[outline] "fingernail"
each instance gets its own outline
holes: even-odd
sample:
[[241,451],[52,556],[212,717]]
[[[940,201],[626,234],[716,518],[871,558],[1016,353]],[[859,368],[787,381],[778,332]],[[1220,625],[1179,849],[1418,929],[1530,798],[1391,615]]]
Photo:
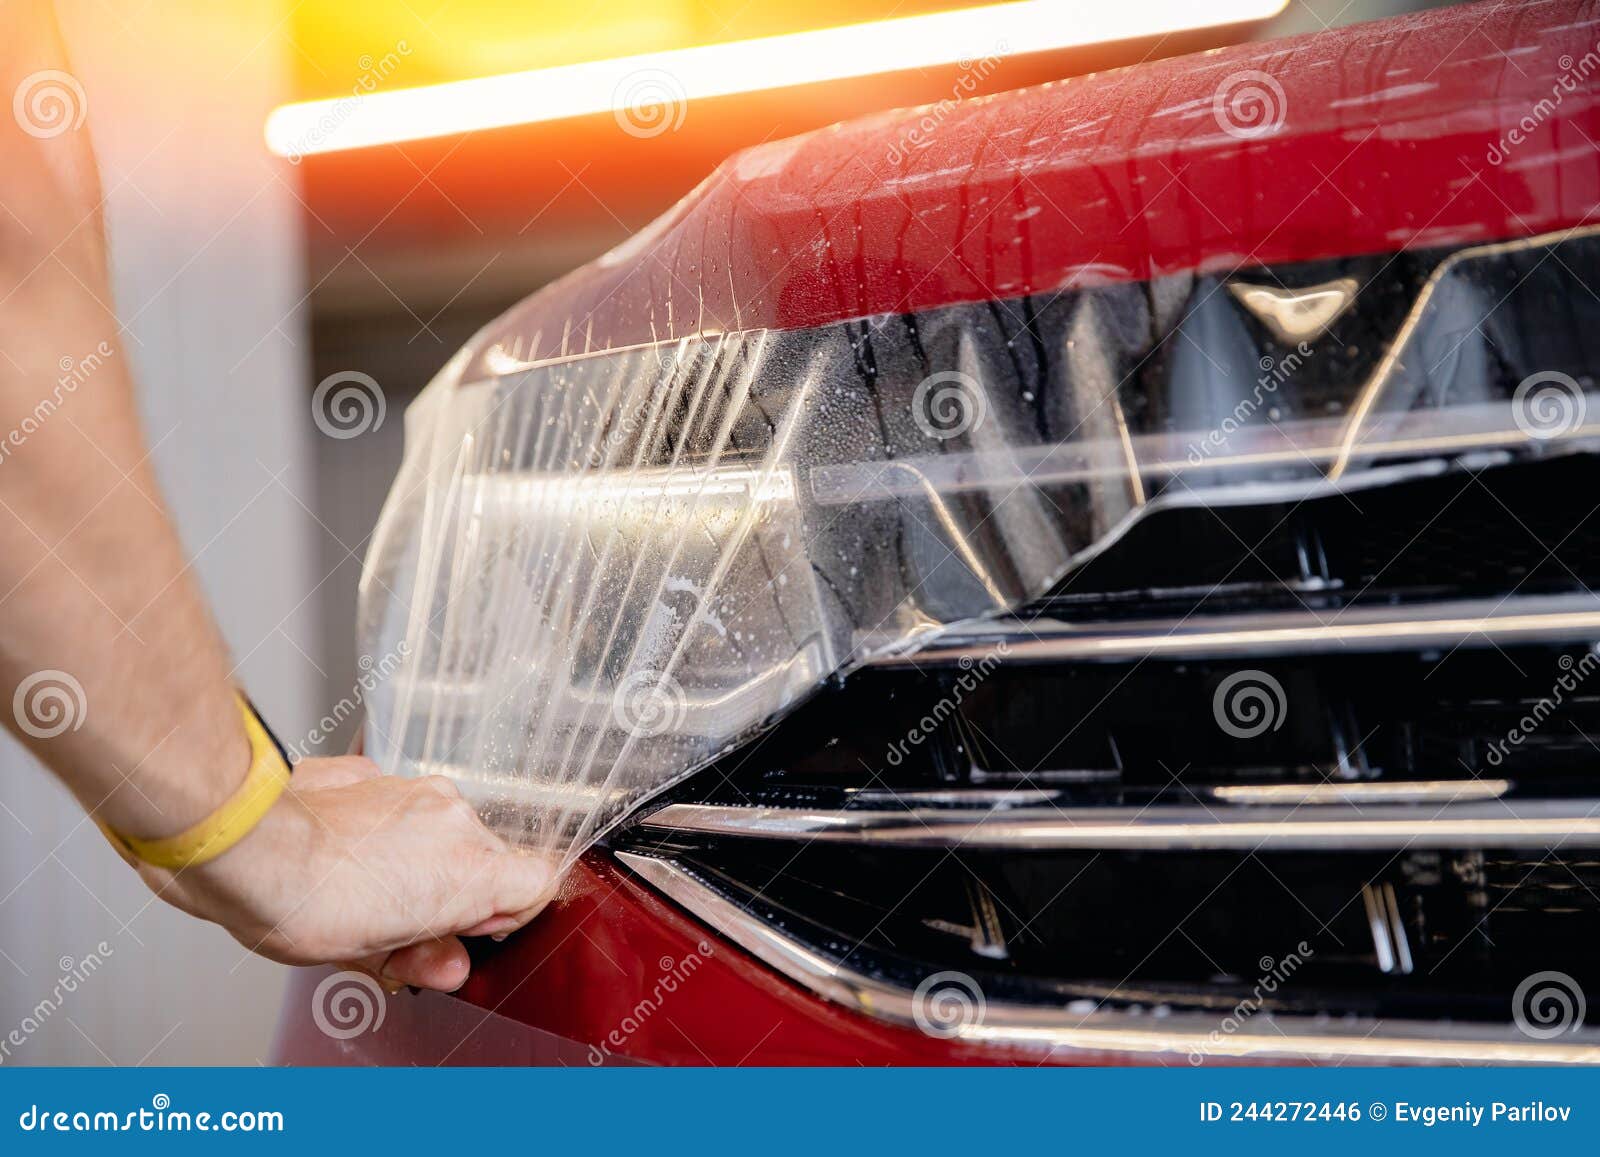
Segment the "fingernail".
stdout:
[[407,986],[403,981],[393,975],[389,969],[389,964],[387,959],[380,969],[378,978],[380,985],[388,995],[396,995]]
[[491,939],[496,942],[503,942],[510,935],[509,931],[492,934]]

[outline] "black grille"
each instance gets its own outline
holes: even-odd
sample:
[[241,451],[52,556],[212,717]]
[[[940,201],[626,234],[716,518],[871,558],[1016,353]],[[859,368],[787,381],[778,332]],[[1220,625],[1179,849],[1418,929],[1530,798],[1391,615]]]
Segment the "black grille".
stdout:
[[1454,597],[1551,594],[1593,590],[1600,583],[1600,501],[1593,455],[1576,454],[1542,462],[1501,466],[1307,500],[1230,508],[1184,507],[1160,511],[1141,520],[1118,543],[1068,576],[1051,594],[1023,612],[1023,617],[1106,618],[1280,607],[1332,607]]
[[[1538,971],[1561,970],[1586,987],[1600,988],[1600,863],[1588,842],[1513,847],[1284,848],[1271,839],[1239,850],[930,848],[667,833],[644,824],[619,835],[617,844],[673,857],[784,932],[853,970],[909,986],[941,967],[979,976],[990,999],[1114,1008],[1224,1010],[1258,990],[1262,973],[1291,958],[1294,971],[1261,1005],[1283,1012],[1504,1022],[1518,981]],[[1600,796],[1600,656],[1588,642],[1495,644],[1469,637],[1443,648],[1279,654],[1250,659],[1153,657],[1115,662],[949,662],[869,668],[822,692],[759,742],[705,770],[665,802],[802,810],[988,808],[1046,814],[1116,806],[1152,818],[1179,806],[1227,817],[1251,813],[1228,789],[1310,791],[1431,785],[1440,802],[1415,804],[1418,821],[1447,813],[1455,788],[1495,807]],[[1082,621],[1136,607],[1138,619],[1318,600],[1320,606],[1582,592],[1600,571],[1591,511],[1596,458],[1579,455],[1276,507],[1169,511],[1152,518],[1030,610],[1027,621]],[[1219,694],[1244,672],[1282,692],[1272,725],[1239,734],[1219,722]]]

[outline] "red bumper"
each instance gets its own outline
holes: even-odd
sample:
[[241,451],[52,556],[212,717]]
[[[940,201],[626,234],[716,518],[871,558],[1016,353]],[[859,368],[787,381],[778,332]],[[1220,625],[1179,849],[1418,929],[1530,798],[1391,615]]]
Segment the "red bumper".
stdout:
[[456,996],[398,994],[352,1036],[331,1035],[318,1026],[316,989],[328,973],[307,969],[295,977],[285,1007],[274,1059],[283,1064],[463,1065],[645,1063],[679,1065],[913,1065],[1039,1063],[1043,1053],[985,1048],[932,1037],[844,1011],[793,986],[662,899],[595,850],[572,871],[561,896],[529,928],[500,944],[478,943],[472,977]]

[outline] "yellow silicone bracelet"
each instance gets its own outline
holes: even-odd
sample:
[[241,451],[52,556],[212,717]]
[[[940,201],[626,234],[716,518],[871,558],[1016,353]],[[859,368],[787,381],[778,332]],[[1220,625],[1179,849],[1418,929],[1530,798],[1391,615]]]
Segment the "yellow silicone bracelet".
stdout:
[[102,829],[115,846],[136,859],[159,868],[175,870],[202,864],[221,855],[249,833],[278,799],[290,781],[290,769],[273,738],[242,694],[238,700],[251,750],[251,763],[244,781],[224,803],[198,823],[173,836],[149,840],[123,835],[102,824]]

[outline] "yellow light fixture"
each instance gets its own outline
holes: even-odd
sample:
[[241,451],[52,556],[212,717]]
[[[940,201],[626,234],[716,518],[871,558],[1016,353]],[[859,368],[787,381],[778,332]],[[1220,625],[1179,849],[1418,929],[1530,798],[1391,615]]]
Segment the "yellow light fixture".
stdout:
[[265,130],[268,147],[279,155],[293,157],[613,111],[635,135],[649,136],[681,124],[686,103],[692,100],[1073,47],[1269,18],[1285,9],[1287,0],[1121,0],[1074,4],[1059,0],[1022,1],[568,65],[392,91],[357,91],[346,97],[285,105],[269,115]]

